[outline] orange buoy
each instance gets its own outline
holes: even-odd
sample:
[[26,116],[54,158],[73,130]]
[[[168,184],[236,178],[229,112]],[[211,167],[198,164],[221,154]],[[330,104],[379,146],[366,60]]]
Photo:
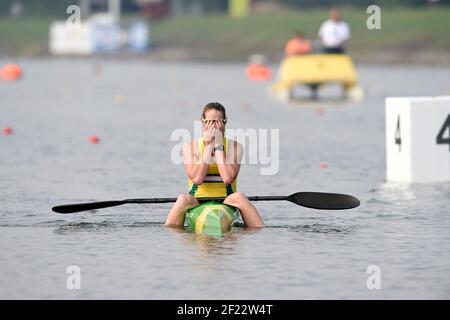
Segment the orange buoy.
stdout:
[[4,135],[8,135],[12,134],[12,128],[10,127],[4,127],[2,131]]
[[8,81],[16,80],[20,78],[22,74],[22,70],[19,65],[15,64],[6,64],[0,70],[0,75],[3,80]]
[[257,64],[253,63],[248,65],[245,72],[248,79],[255,81],[262,81],[269,80],[271,77],[271,70],[266,66],[261,64]]
[[89,137],[89,139],[90,143],[94,144],[98,144],[100,141],[99,137],[95,135],[93,135]]

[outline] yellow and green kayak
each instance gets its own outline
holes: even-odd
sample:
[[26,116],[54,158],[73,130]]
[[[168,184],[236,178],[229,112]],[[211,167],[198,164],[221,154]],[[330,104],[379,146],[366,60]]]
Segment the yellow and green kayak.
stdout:
[[220,237],[230,230],[234,223],[238,220],[240,212],[238,208],[215,201],[208,201],[192,208],[188,209],[186,213],[186,217],[188,224],[188,228],[199,234],[203,234]]

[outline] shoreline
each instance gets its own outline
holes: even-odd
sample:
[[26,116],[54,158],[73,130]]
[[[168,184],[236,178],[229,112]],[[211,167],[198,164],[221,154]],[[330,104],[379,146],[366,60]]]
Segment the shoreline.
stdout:
[[[48,52],[30,55],[22,54],[0,53],[0,61],[4,60],[11,61],[49,59],[61,60],[68,59],[78,60],[127,61],[141,61],[156,62],[179,63],[218,64],[248,64],[248,58],[241,58],[235,57],[227,59],[222,59],[212,56],[205,56],[197,54],[195,50],[191,50],[184,48],[161,48],[151,49],[147,52],[143,54],[137,54],[124,51],[115,53],[99,53],[88,55],[53,55]],[[441,66],[446,67],[450,66],[450,54],[441,53],[440,51],[429,51],[425,53],[420,52],[414,55],[400,51],[396,51],[382,54],[374,53],[363,55],[359,53],[346,52],[353,60],[356,65],[375,65],[418,66],[437,67]],[[278,65],[284,57],[280,54],[279,57],[267,56],[267,65]]]
[[[318,9],[254,14],[239,20],[231,19],[225,14],[209,14],[199,17],[185,15],[159,21],[146,20],[137,16],[124,16],[122,24],[126,26],[137,18],[147,22],[150,32],[150,51],[142,55],[137,55],[123,50],[112,57],[120,59],[148,59],[154,61],[226,63],[247,63],[251,54],[264,54],[270,63],[278,63],[283,57],[284,46],[292,35],[293,30],[302,30],[308,38],[313,41],[320,25],[328,15],[328,10]],[[450,7],[443,7],[424,10],[409,8],[394,8],[383,10],[381,30],[368,30],[366,26],[367,13],[359,8],[349,8],[343,9],[344,18],[351,28],[351,37],[349,41],[347,51],[356,64],[399,64],[422,65],[450,65],[450,39],[447,31],[450,25]],[[49,52],[49,28],[53,21],[60,20],[64,17],[46,16],[27,16],[18,20],[4,19],[0,20],[0,57],[5,56],[16,57],[16,59],[48,56],[52,57]],[[100,56],[111,58],[109,54],[95,54],[87,57],[92,58]]]

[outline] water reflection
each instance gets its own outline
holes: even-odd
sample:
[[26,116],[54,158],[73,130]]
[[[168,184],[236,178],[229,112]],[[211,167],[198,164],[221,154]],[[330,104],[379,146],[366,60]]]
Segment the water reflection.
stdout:
[[382,199],[384,199],[389,202],[394,202],[400,200],[408,201],[416,198],[416,195],[414,191],[412,183],[391,182],[387,182],[382,184],[378,190],[377,190],[380,195]]
[[249,235],[264,230],[259,228],[254,228],[234,227],[228,232],[221,237],[217,237],[213,236],[195,233],[188,228],[182,227],[166,227],[166,230],[177,237],[176,238],[181,240],[190,247],[194,246],[198,248],[198,252],[202,253],[205,256],[219,256],[234,255],[242,239]]
[[450,183],[419,183],[397,182],[387,182],[380,185],[379,188],[371,189],[369,192],[376,195],[366,202],[376,205],[382,204],[385,205],[394,206],[397,208],[401,208],[405,211],[413,210],[414,211],[424,206],[434,207],[441,199],[444,201],[450,197]]

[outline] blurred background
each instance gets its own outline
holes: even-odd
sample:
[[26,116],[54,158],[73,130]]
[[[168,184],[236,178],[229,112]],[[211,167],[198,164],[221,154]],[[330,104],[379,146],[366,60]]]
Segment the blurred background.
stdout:
[[[282,55],[282,48],[296,30],[302,30],[307,38],[314,39],[321,24],[328,16],[330,7],[339,7],[352,32],[348,48],[357,63],[449,63],[450,41],[448,34],[450,27],[450,0],[392,0],[388,1],[356,0],[237,0],[124,0],[110,2],[109,6],[118,7],[111,11],[120,18],[117,22],[125,31],[137,20],[145,22],[148,27],[148,57],[154,59],[177,60],[241,61],[256,52],[265,54],[271,61],[279,61]],[[63,0],[59,1],[45,0],[5,0],[0,2],[0,55],[40,56],[49,54],[49,32],[52,22],[66,20],[70,15],[65,11],[69,5],[75,4],[81,6],[81,20],[86,21],[94,15],[108,11],[108,0]],[[359,26],[365,26],[366,8],[374,4],[382,8],[382,29],[376,32]]]

